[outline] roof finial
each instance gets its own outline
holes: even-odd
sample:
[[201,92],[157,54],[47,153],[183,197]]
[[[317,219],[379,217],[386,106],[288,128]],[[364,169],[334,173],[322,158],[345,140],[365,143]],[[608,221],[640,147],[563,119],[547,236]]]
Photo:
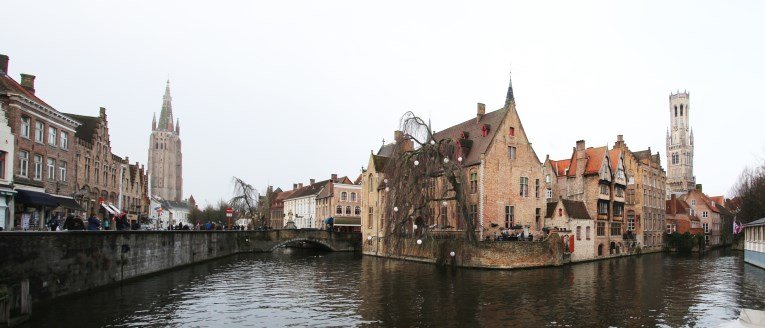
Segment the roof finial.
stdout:
[[510,102],[514,102],[514,95],[513,91],[511,73],[509,79],[509,84],[507,94],[505,103],[505,107],[509,106]]

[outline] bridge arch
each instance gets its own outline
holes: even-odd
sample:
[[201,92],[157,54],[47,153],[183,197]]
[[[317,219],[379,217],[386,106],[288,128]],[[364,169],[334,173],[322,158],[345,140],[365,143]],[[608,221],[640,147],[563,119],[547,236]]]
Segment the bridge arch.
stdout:
[[271,252],[280,247],[282,247],[292,243],[305,242],[312,244],[317,245],[327,250],[335,252],[339,251],[325,241],[317,239],[302,237],[297,237],[290,239],[281,241],[270,248],[268,251]]

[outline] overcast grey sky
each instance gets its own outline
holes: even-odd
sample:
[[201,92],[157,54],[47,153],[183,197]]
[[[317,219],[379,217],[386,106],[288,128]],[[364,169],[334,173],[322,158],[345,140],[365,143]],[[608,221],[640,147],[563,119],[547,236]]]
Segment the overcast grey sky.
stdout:
[[146,164],[152,114],[160,111],[165,80],[170,76],[175,117],[180,118],[184,160],[184,193],[204,203],[232,196],[231,176],[238,176],[261,189],[268,183],[288,189],[292,183],[328,178],[332,172],[355,178],[384,138],[389,141],[403,112],[409,110],[431,119],[436,131],[475,116],[475,102],[485,102],[489,111],[502,107],[511,68],[519,114],[541,161],[547,153],[556,160],[569,157],[576,140],[584,138],[589,146],[613,145],[617,134],[623,134],[630,149],[660,151],[666,168],[665,135],[669,123],[668,98],[671,91],[688,90],[691,96],[691,122],[696,140],[695,175],[708,194],[726,194],[743,167],[753,164],[765,155],[765,138],[760,135],[765,120],[763,90],[765,84],[764,1],[715,1],[553,2],[345,1],[91,1],[6,1],[0,26],[0,53],[10,55],[10,74],[35,74],[37,94],[60,111],[96,116],[100,106],[108,108],[113,152]]

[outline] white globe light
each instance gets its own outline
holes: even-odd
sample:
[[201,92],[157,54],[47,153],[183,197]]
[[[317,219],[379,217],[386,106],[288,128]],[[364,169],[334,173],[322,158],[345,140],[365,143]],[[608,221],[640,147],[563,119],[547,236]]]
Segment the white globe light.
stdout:
[[430,141],[431,145],[435,145],[435,141],[433,140]]
[[387,187],[386,186],[385,191],[389,191],[390,189],[391,188]]
[[372,241],[370,240],[372,240],[372,236],[368,236],[368,240]]
[[443,206],[447,206],[449,204],[445,201],[443,201],[442,204]]
[[423,244],[422,243],[422,240],[420,239],[418,239],[416,243],[419,245]]
[[395,213],[396,212],[398,211],[398,207],[394,207],[393,209]]
[[450,254],[451,257],[453,257],[457,254],[453,251],[451,251]]
[[443,162],[446,163],[450,162],[449,161],[449,159],[448,158],[444,158]]
[[384,183],[388,183],[388,179],[384,179]]
[[464,159],[461,157],[462,156],[458,157],[458,161],[460,161],[460,162]]
[[415,160],[414,163],[415,166],[418,166],[419,165],[419,161],[417,160]]
[[417,229],[418,227],[415,223],[413,226],[413,229]]

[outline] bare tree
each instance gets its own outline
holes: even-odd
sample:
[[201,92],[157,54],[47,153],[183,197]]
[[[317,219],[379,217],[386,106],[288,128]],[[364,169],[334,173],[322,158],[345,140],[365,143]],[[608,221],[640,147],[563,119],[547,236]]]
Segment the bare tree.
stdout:
[[736,219],[743,223],[747,223],[765,217],[765,162],[758,167],[744,169],[732,191],[734,198],[732,201],[738,208],[736,215]]
[[[476,223],[470,219],[464,186],[466,178],[462,165],[462,147],[469,147],[470,140],[466,139],[455,140],[447,137],[436,140],[430,126],[412,112],[407,112],[402,118],[400,124],[401,132],[389,161],[384,170],[385,175],[382,213],[386,222],[385,226],[386,246],[398,248],[402,238],[413,234],[418,236],[428,232],[427,226],[449,229],[453,228],[464,229],[464,238],[470,242],[476,244]],[[452,227],[447,224],[438,225],[444,214],[440,212],[436,217],[436,208],[452,206],[456,215],[452,219],[457,227]]]
[[[259,195],[257,190],[251,185],[236,177],[232,177],[232,181],[234,185],[234,196],[229,202],[232,209],[239,213],[244,217],[249,217],[253,227],[264,226],[263,220],[259,218],[257,211]],[[257,224],[259,220],[261,224]]]

